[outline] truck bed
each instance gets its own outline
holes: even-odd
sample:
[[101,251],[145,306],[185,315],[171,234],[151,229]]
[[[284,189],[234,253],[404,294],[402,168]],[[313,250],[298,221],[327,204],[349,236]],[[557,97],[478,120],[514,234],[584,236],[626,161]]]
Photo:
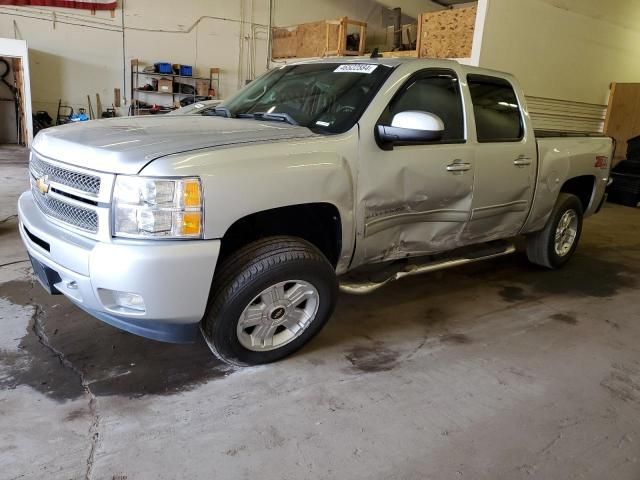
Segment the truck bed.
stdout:
[[542,138],[565,137],[594,137],[598,138],[607,136],[602,133],[585,132],[565,131],[543,130],[534,130],[536,138]]

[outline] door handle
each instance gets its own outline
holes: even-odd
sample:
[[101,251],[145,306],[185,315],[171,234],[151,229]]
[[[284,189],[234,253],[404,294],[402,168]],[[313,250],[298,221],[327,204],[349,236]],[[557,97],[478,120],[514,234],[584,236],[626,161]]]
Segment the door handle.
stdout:
[[457,160],[453,162],[455,163],[450,164],[446,167],[447,171],[452,172],[460,172],[467,171],[471,169],[471,164],[467,163],[463,163],[462,161]]
[[524,166],[531,165],[532,161],[530,157],[527,157],[523,155],[518,156],[513,162],[514,165],[519,167]]

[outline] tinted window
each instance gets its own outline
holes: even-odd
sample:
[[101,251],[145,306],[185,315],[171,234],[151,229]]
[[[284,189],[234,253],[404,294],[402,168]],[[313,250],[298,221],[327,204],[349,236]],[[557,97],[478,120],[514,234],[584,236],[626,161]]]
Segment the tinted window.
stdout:
[[464,120],[462,103],[458,79],[453,72],[446,70],[431,70],[419,74],[408,81],[396,95],[385,110],[379,122],[384,125],[390,125],[395,114],[410,110],[418,110],[434,114],[441,118],[445,127],[443,138],[439,143],[448,143],[460,141],[464,141]]
[[478,141],[483,142],[517,141],[523,138],[523,129],[521,115],[516,96],[511,84],[505,80],[493,77],[478,75],[469,75],[467,78],[472,99],[474,111]]

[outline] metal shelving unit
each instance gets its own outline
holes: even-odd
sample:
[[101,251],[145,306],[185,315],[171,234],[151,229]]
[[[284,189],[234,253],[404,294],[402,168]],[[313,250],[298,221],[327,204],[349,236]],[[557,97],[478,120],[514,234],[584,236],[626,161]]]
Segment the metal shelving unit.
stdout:
[[[186,76],[180,75],[141,71],[140,68],[142,64],[138,59],[131,59],[131,95],[130,114],[135,115],[141,115],[150,114],[151,107],[140,107],[141,96],[145,97],[144,103],[149,104],[155,104],[164,107],[156,113],[167,113],[176,108],[176,102],[186,97],[193,97],[194,100],[202,95],[197,95],[197,88],[198,82],[207,82],[207,94],[213,89],[214,95],[204,95],[211,99],[215,99],[219,98],[220,73],[220,68],[209,68],[209,77]],[[151,82],[141,81],[140,77],[147,78],[164,78],[172,80],[172,92],[165,92],[154,90],[146,90],[141,88],[141,84],[145,85]],[[185,83],[194,87],[194,93],[189,93],[173,92],[175,82]],[[170,97],[171,101],[170,105],[163,104],[153,101],[153,97],[162,98],[166,98]],[[190,80],[193,82],[184,82],[184,80]]]

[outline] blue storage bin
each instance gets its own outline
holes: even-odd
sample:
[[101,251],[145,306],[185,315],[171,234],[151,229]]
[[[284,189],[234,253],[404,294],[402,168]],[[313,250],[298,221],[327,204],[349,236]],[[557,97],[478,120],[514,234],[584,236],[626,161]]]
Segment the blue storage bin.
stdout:
[[180,68],[180,75],[183,76],[191,76],[193,75],[192,70],[192,66],[186,65],[181,65]]
[[173,73],[171,63],[160,62],[154,64],[154,67],[157,73],[167,74],[171,74]]

